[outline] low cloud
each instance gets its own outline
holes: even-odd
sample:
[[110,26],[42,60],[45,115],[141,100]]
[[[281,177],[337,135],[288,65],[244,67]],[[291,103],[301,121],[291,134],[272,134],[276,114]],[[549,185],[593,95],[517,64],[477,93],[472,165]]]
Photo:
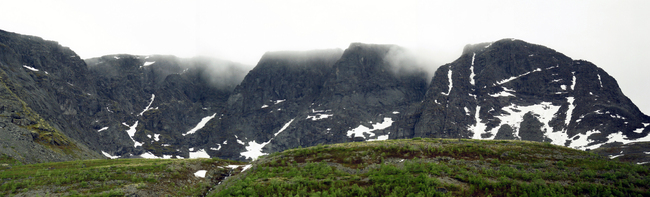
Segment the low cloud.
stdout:
[[212,86],[216,87],[220,89],[232,89],[241,83],[244,78],[248,72],[252,69],[252,66],[224,60],[208,57],[196,57],[188,60],[192,62],[188,64],[200,70],[200,77],[202,78]]
[[427,79],[427,83],[430,83],[431,79],[438,68],[441,64],[441,62],[437,60],[435,54],[429,50],[423,49],[419,49],[405,48],[397,46],[393,46],[389,51],[384,58],[384,61],[388,62],[393,68],[393,72],[399,75],[404,75],[425,72]]

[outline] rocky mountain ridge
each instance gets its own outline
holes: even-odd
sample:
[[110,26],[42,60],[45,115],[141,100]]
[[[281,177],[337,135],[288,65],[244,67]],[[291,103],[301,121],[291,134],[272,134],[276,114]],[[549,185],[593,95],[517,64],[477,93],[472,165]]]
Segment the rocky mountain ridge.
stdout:
[[211,157],[240,160],[250,160],[264,154],[293,148],[352,141],[380,140],[401,138],[430,137],[489,139],[515,139],[547,142],[579,149],[594,149],[606,144],[627,144],[631,142],[650,140],[650,117],[642,113],[620,90],[615,80],[603,70],[586,61],[574,60],[549,48],[512,39],[466,46],[460,58],[439,68],[430,80],[424,71],[402,68],[414,68],[412,61],[392,61],[389,54],[401,53],[404,49],[397,46],[353,43],[345,50],[321,50],[297,52],[267,52],[248,74],[238,63],[206,58],[185,59],[167,56],[110,55],[83,61],[71,51],[56,44],[53,50],[42,45],[52,42],[2,31],[2,48],[13,52],[3,52],[2,67],[11,84],[22,84],[17,98],[21,99],[47,122],[96,156],[98,152],[108,157],[184,158]]

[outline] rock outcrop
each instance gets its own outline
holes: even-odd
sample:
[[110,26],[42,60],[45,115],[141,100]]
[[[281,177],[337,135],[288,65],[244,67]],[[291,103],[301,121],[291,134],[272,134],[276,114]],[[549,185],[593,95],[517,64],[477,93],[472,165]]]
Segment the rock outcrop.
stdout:
[[[622,93],[615,80],[603,70],[589,62],[581,60],[574,60],[552,49],[518,40],[505,39],[492,43],[486,43],[466,46],[461,57],[452,63],[440,67],[433,78],[426,97],[420,108],[402,118],[404,122],[418,122],[407,127],[402,123],[402,130],[390,136],[395,138],[422,137],[463,138],[484,139],[515,139],[548,142],[580,149],[594,149],[606,143],[619,142],[645,141],[650,140],[649,132],[650,118],[644,114]],[[407,117],[418,117],[413,121]]]

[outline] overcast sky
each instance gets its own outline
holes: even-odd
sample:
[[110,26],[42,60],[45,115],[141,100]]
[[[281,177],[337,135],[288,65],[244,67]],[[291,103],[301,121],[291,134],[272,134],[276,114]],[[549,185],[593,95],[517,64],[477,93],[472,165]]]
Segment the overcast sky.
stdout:
[[594,63],[616,78],[623,91],[645,113],[650,113],[649,84],[650,64],[646,59],[650,54],[650,1],[568,1],[448,1],[332,1],[245,1],[239,0],[217,1],[140,1],[136,0],[86,1],[43,1],[23,0],[3,1],[0,16],[0,29],[18,33],[38,36],[68,46],[83,58],[122,53],[139,55],[168,54],[184,57],[207,55],[254,66],[265,51],[339,48],[344,49],[352,42],[395,44],[410,48],[432,60],[432,68],[457,59],[466,44],[496,41],[503,38],[515,38],[552,48],[574,59],[583,59]]

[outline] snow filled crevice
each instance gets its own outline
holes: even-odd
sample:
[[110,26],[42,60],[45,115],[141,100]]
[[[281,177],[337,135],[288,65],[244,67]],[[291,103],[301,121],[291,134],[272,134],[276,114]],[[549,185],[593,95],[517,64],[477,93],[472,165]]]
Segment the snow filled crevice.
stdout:
[[485,131],[487,127],[487,125],[486,124],[481,122],[480,114],[479,113],[481,108],[482,107],[477,105],[475,113],[475,121],[476,123],[472,126],[469,127],[469,130],[474,133],[473,134],[472,139],[482,139],[481,136]]
[[576,80],[575,72],[572,72],[573,78],[572,76],[572,81],[571,90],[575,90]]
[[567,101],[569,104],[568,109],[566,113],[565,125],[568,126],[572,118],[572,112],[574,109],[575,108],[574,101],[575,100],[574,97],[567,97]]
[[208,116],[203,118],[202,119],[195,127],[185,133],[182,134],[182,136],[184,136],[192,134],[201,129],[212,119],[216,116],[216,114],[215,112],[212,116]]
[[272,141],[275,137],[288,128],[295,119],[296,118],[292,119],[288,122],[284,124],[284,125],[279,131],[274,134],[274,138],[273,138],[266,142],[260,143],[258,143],[253,140],[254,141],[249,141],[247,146],[245,147],[246,151],[239,153],[243,156],[248,159],[255,160],[259,157],[268,153],[262,153],[262,148],[264,147]]
[[470,74],[470,84],[474,86],[475,84],[474,76],[475,78],[474,67],[475,55],[477,54],[473,53],[472,60],[470,68],[471,73]]
[[358,126],[358,127],[351,130],[347,131],[347,136],[350,137],[354,137],[352,136],[367,138],[363,135],[366,133],[369,134],[369,137],[372,137],[376,135],[371,131],[381,130],[385,129],[391,126],[393,122],[391,118],[387,117],[385,117],[382,123],[376,123],[372,125],[372,129],[368,127],[361,125]]
[[142,116],[145,112],[151,109],[150,107],[154,101],[155,97],[154,93],[153,95],[152,93],[151,101],[150,102],[141,113],[138,114],[138,116]]
[[448,88],[448,92],[446,93],[442,92],[443,95],[449,95],[453,87],[453,83],[452,72],[451,67],[449,67],[448,74],[448,84],[449,82]]
[[134,139],[134,134],[135,136],[137,125],[138,127],[138,121],[137,121],[131,126],[130,126],[125,123],[121,123],[124,125],[130,128],[127,130],[126,131],[129,136],[134,143],[134,147],[141,146],[142,146],[142,143],[138,142]]
[[39,71],[39,70],[33,67],[27,66],[28,65],[23,65],[23,67],[29,70],[37,72],[35,71]]
[[597,75],[599,82],[601,88],[603,88],[602,79],[601,81],[601,77],[598,73]]
[[511,81],[521,77],[524,76],[529,75],[529,74],[542,71],[542,69],[540,68],[538,68],[532,71],[530,71],[520,75],[511,77],[507,79],[503,79],[503,80],[497,82],[497,85],[501,85],[503,84]]
[[110,127],[104,127],[98,130],[96,131],[99,132],[104,131],[108,129]]

